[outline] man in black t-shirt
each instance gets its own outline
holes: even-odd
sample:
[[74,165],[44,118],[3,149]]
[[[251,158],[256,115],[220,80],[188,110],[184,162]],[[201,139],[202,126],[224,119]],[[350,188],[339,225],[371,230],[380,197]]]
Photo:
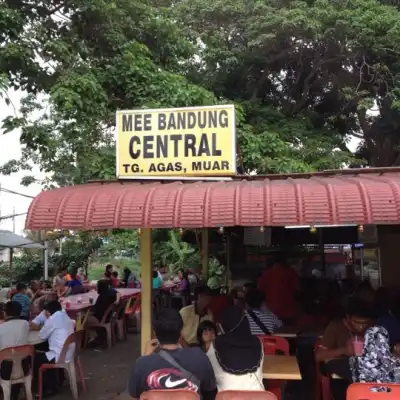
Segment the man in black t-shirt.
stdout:
[[108,280],[100,280],[97,284],[98,297],[92,309],[93,316],[100,322],[108,308],[113,304],[119,302],[119,296],[116,290],[111,288],[111,282]]
[[[128,393],[133,399],[138,399],[142,393],[151,390],[158,390],[179,389],[192,391],[197,393],[205,400],[214,399],[216,392],[216,383],[214,373],[210,361],[200,347],[180,348],[179,341],[183,324],[182,319],[178,311],[171,309],[164,309],[158,313],[157,317],[154,323],[154,329],[157,339],[149,342],[146,347],[145,351],[145,355],[137,359],[130,374],[128,386]],[[161,356],[161,352],[167,353],[167,357],[172,357],[174,362],[192,375],[192,378],[186,374],[176,365],[174,365]]]

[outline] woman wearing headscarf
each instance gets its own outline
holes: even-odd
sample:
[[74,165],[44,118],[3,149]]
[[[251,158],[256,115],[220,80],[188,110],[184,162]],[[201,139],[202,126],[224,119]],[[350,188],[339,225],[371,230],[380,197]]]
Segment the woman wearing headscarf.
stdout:
[[251,334],[249,323],[242,309],[237,306],[231,306],[221,313],[219,327],[222,334],[216,337],[214,342],[210,347],[207,353],[213,368],[217,383],[218,391],[229,390],[255,390],[264,391],[262,371],[263,360],[264,356],[261,341],[255,336]]
[[[395,370],[400,367],[400,359],[392,355],[389,343],[389,336],[387,330],[384,328],[379,326],[375,326],[366,330],[363,352],[361,356],[353,357],[350,358],[350,366],[353,382],[372,383],[395,383]],[[376,390],[381,392],[385,389],[383,388]]]

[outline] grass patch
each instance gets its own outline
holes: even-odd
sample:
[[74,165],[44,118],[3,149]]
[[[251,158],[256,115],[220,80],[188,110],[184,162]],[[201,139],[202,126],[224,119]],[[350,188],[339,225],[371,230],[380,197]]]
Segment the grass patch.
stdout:
[[115,265],[119,267],[119,278],[122,278],[123,270],[126,267],[130,269],[138,279],[140,276],[140,264],[138,260],[134,260],[129,258],[122,258],[118,259],[97,260],[96,262],[91,263],[88,269],[88,280],[97,280],[101,279],[104,273],[105,269],[105,265],[110,264]]

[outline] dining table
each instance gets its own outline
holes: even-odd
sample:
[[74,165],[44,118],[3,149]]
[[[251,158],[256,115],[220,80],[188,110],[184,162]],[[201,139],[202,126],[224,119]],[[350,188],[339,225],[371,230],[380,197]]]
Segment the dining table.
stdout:
[[299,366],[297,360],[296,356],[274,355],[268,356],[267,354],[264,358],[263,367],[263,379],[288,380],[300,380],[302,379]]
[[[59,299],[63,307],[68,314],[75,314],[81,311],[83,311],[91,307],[96,302],[98,295],[97,291],[93,290],[82,294],[71,295],[67,297]],[[128,299],[135,296],[139,295],[142,289],[118,288],[117,291],[120,295],[122,300]]]

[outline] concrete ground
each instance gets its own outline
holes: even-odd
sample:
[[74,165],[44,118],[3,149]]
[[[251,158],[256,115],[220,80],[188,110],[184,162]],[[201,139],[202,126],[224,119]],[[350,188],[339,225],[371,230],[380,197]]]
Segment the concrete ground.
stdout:
[[[87,389],[86,394],[79,397],[85,400],[109,400],[116,399],[121,400],[126,399],[125,391],[127,384],[129,373],[134,361],[140,354],[140,335],[136,334],[129,334],[127,342],[118,342],[115,346],[110,349],[102,350],[86,349],[82,350],[81,357]],[[58,395],[50,398],[56,400],[71,400],[72,396],[67,381],[62,390]]]

